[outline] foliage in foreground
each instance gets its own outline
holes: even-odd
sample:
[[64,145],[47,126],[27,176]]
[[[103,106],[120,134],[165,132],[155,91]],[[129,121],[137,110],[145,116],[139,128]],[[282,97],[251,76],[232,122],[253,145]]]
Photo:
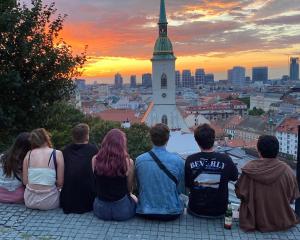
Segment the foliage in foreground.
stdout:
[[72,80],[80,75],[82,66],[86,60],[85,53],[81,55],[73,55],[71,47],[59,38],[59,34],[62,29],[65,16],[56,14],[56,9],[53,3],[49,5],[43,5],[42,0],[31,0],[31,6],[16,4],[15,1],[8,1],[7,4],[1,4],[0,17],[0,102],[0,138],[8,138],[22,131],[27,131],[38,126],[43,126],[51,116],[49,110],[58,102],[69,99],[74,89],[74,85]]

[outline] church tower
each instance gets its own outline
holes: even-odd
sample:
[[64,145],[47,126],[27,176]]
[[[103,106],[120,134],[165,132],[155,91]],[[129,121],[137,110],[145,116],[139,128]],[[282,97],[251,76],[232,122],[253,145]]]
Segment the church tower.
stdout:
[[160,5],[160,13],[158,25],[159,34],[155,44],[152,60],[152,79],[153,101],[144,117],[144,120],[148,126],[152,126],[158,123],[163,123],[169,126],[170,129],[179,129],[183,131],[189,131],[184,120],[176,106],[176,92],[175,69],[176,56],[174,56],[173,47],[168,35],[168,24],[166,14],[165,1],[161,0]]

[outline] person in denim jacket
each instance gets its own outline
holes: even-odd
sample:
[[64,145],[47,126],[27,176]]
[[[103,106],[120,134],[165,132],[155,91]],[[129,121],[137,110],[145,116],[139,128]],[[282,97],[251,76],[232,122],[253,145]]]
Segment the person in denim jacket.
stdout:
[[136,168],[136,176],[138,185],[139,197],[139,201],[137,207],[137,214],[142,217],[148,219],[168,221],[177,219],[183,212],[184,206],[179,196],[181,192],[180,190],[180,186],[184,186],[184,160],[177,154],[166,151],[166,145],[169,139],[170,131],[166,125],[162,124],[158,124],[153,127],[150,130],[151,139],[154,146],[151,150],[172,175],[174,176],[178,183],[177,184],[161,169],[150,154],[150,152],[145,153],[137,157],[135,164]]

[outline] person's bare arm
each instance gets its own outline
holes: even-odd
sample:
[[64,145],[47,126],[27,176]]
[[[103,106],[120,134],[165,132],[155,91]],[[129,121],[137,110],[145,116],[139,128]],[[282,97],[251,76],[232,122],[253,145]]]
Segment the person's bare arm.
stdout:
[[29,152],[28,152],[25,157],[23,162],[22,177],[23,184],[26,186],[28,183],[28,164]]
[[56,184],[57,188],[61,189],[63,185],[64,181],[64,160],[63,155],[61,151],[57,151],[57,180]]
[[92,171],[95,172],[95,166],[96,158],[96,154],[92,159]]
[[132,159],[129,160],[128,168],[128,172],[127,181],[128,189],[130,193],[133,191],[134,177],[135,168],[134,163]]

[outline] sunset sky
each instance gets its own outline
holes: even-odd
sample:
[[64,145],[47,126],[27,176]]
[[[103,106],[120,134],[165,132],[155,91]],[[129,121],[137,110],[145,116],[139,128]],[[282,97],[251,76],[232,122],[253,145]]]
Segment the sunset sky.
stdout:
[[[172,42],[177,60],[177,70],[203,68],[209,73],[215,73],[217,79],[226,79],[227,69],[237,65],[246,67],[249,75],[252,66],[270,66],[270,78],[279,78],[284,74],[288,74],[288,58],[292,55],[300,55],[300,0],[184,0],[166,0],[169,29],[169,36]],[[140,82],[140,75],[145,72],[151,72],[151,64],[150,59],[152,55],[154,44],[158,34],[157,27],[160,0],[54,0],[59,13],[67,13],[67,17],[62,35],[66,42],[73,46],[74,52],[81,52],[87,44],[89,60],[85,66],[84,77],[91,80],[97,80],[105,82],[112,82],[115,73],[120,72],[127,82],[130,74],[137,74]],[[52,0],[44,0],[46,4]]]

